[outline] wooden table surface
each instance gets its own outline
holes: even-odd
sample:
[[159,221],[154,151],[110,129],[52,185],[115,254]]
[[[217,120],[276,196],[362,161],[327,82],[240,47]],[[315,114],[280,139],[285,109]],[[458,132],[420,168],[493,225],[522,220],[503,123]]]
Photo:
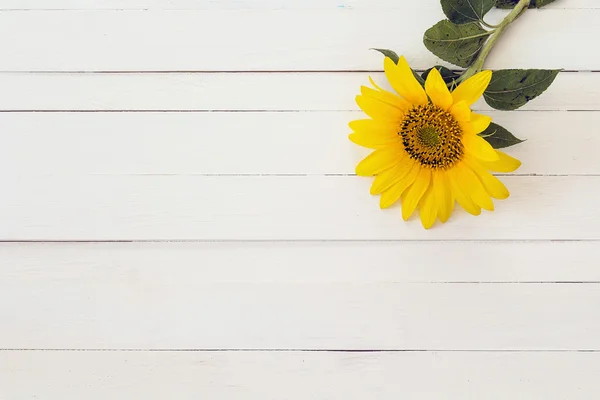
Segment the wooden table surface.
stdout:
[[[424,31],[443,16],[438,0],[4,0],[0,2],[0,177],[4,188],[0,201],[0,400],[200,399],[313,400],[471,399],[586,400],[597,398],[600,388],[600,55],[596,49],[600,30],[600,3],[596,0],[559,0],[545,9],[527,12],[507,33],[488,61],[488,68],[564,68],[552,88],[516,113],[492,111],[482,102],[475,105],[527,141],[507,151],[524,162],[518,172],[502,178],[513,194],[494,211],[476,218],[458,211],[447,224],[425,232],[416,218],[403,223],[398,206],[382,212],[368,190],[371,180],[354,176],[354,166],[367,152],[348,141],[348,122],[361,116],[353,99],[370,75],[383,84],[382,56],[369,48],[392,48],[405,55],[417,70],[440,62],[420,43]],[[491,20],[502,18],[503,11],[493,10]]]

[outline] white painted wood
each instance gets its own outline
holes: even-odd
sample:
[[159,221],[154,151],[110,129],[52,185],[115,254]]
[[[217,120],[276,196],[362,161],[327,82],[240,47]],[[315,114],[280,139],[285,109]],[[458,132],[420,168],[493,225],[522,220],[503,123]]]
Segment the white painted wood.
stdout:
[[[361,85],[370,85],[368,78],[371,74],[378,84],[391,90],[383,73],[358,72],[354,73],[244,73],[104,74],[52,74],[0,73],[0,87],[5,88],[0,93],[0,110],[161,110],[212,111],[219,110],[334,111],[359,110],[354,99],[360,92]],[[553,85],[540,97],[532,101],[520,110],[600,110],[598,91],[600,84],[600,73],[574,73],[564,72],[559,75]],[[482,99],[474,105],[476,110],[491,110]]]
[[597,317],[600,304],[600,284],[499,284],[387,283],[377,284],[347,283],[316,284],[288,283],[283,284],[204,283],[178,269],[175,263],[169,271],[172,276],[182,276],[161,281],[149,280],[131,270],[122,281],[97,279],[96,274],[62,276],[54,279],[32,280],[26,285],[15,285],[5,278],[0,283],[0,289],[7,301],[0,303],[0,342],[3,348],[102,349],[294,349],[533,350],[600,350],[600,321]]
[[123,282],[137,282],[152,287],[166,282],[173,288],[186,285],[190,280],[205,285],[231,283],[252,285],[257,284],[355,284],[476,282],[519,283],[544,282],[600,282],[600,245],[596,242],[450,242],[351,242],[329,243],[311,242],[201,243],[0,243],[0,279],[15,287],[27,289],[48,282],[71,282],[74,287],[94,281],[101,282],[108,288],[121,286]]
[[[43,173],[64,176],[140,174],[199,175],[214,174],[309,174],[354,174],[355,166],[370,151],[357,146],[348,139],[348,121],[365,117],[357,112],[342,112],[176,113],[26,113],[0,113],[0,137],[4,143],[0,148],[0,170],[18,170],[21,176]],[[527,141],[506,151],[524,162],[517,174],[600,174],[600,161],[597,150],[600,146],[600,135],[589,126],[600,126],[600,112],[545,112],[513,113],[491,112],[496,121]]]
[[380,211],[378,197],[369,195],[368,189],[373,179],[350,176],[163,176],[99,175],[68,177],[57,177],[41,173],[37,175],[3,175],[3,185],[5,192],[0,200],[0,239],[9,240],[311,240],[460,239],[478,240],[567,239],[600,239],[600,215],[594,211],[600,201],[600,176],[552,177],[530,177],[508,176],[502,178],[513,195],[508,201],[497,202],[495,211],[475,218],[457,209],[450,222],[426,232],[415,217],[409,224],[402,221],[398,207]]
[[[100,1],[90,0],[25,0],[1,0],[0,5],[0,10],[70,10],[74,9],[87,10],[141,10],[153,9],[164,10],[205,10],[224,9],[228,10],[247,9],[334,9],[338,8],[347,9],[388,9],[393,10],[406,8],[405,4],[396,0],[346,0],[342,1],[334,0],[104,0]],[[549,9],[596,9],[600,7],[596,0],[560,0],[545,7]],[[419,5],[423,7],[423,11],[439,11],[439,5],[437,0],[420,0]]]
[[598,353],[397,353],[288,353],[122,352],[1,352],[0,379],[3,395],[12,400],[40,399],[82,399],[97,400],[164,399],[175,395],[180,400],[213,399],[292,400],[316,399],[320,400],[363,399],[394,400],[400,398],[446,400],[466,399],[513,400],[588,400],[599,391],[600,357]]
[[[442,12],[424,12],[421,2],[403,2],[403,9],[392,12],[387,9],[355,10],[342,8],[313,10],[260,10],[102,11],[13,11],[0,13],[0,46],[4,51],[0,71],[162,71],[335,70],[382,70],[382,56],[368,49],[375,47],[401,50],[415,68],[428,68],[439,60],[426,51],[421,41],[423,32],[442,17]],[[593,48],[599,29],[600,9],[549,9],[526,13],[506,34],[489,59],[489,68],[533,68],[600,69],[600,56],[597,52],[580,50]],[[552,43],[552,51],[548,51],[548,43]]]
[[[347,121],[360,117],[353,99],[371,71],[381,71],[381,57],[371,47],[390,47],[406,54],[415,68],[427,68],[437,61],[421,44],[422,32],[442,17],[437,0],[407,2],[395,0],[82,0],[1,0],[0,5],[0,88],[0,185],[0,240],[50,241],[145,240],[136,243],[0,243],[0,349],[275,349],[428,350],[374,353],[245,351],[84,351],[0,351],[0,399],[106,399],[157,398],[272,399],[590,399],[598,392],[600,369],[600,213],[600,162],[597,158],[600,72],[564,72],[546,94],[523,109],[530,112],[492,113],[493,118],[529,141],[508,151],[525,161],[517,176],[501,177],[513,194],[508,201],[498,202],[496,212],[475,218],[458,211],[450,224],[425,232],[418,221],[402,222],[397,208],[383,212],[367,190],[371,180],[349,176],[364,152],[347,141]],[[600,71],[600,55],[590,50],[599,32],[600,4],[597,0],[559,0],[544,10],[527,13],[507,34],[490,59],[489,68],[537,67],[585,71]],[[482,101],[475,109],[490,110]],[[503,14],[494,10],[491,21]]]

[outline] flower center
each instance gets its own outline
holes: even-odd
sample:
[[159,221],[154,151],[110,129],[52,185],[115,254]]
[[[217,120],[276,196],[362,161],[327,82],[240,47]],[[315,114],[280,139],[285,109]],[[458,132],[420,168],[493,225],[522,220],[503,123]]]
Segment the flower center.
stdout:
[[421,144],[422,145],[428,147],[433,148],[437,147],[440,143],[439,135],[435,129],[430,126],[424,126],[417,129],[416,132],[417,137]]
[[405,149],[411,158],[417,161],[422,165],[434,169],[446,169],[451,167],[463,157],[464,149],[461,139],[462,131],[459,124],[451,114],[432,104],[414,106],[406,114],[399,131]]

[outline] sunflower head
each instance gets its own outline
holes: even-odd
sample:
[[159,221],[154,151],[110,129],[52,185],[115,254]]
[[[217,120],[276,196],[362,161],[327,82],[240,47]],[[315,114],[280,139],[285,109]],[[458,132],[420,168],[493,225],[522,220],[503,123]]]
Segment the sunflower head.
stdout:
[[371,188],[372,195],[381,195],[380,206],[385,209],[400,200],[402,204],[402,216],[406,221],[418,208],[424,228],[430,228],[438,218],[442,223],[448,220],[457,201],[468,213],[479,216],[482,208],[491,211],[495,208],[491,198],[504,199],[509,196],[508,189],[488,171],[511,172],[521,166],[519,161],[495,149],[478,135],[490,126],[491,118],[471,111],[471,106],[480,98],[490,82],[492,75],[491,71],[484,71],[466,80],[451,93],[437,69],[432,69],[427,78],[424,89],[414,76],[405,58],[401,56],[397,65],[387,56],[384,62],[385,75],[396,93],[386,91],[371,81],[373,88],[363,86],[356,100],[358,105],[370,118],[350,122],[350,128],[354,131],[349,137],[355,144],[375,150],[357,165],[356,174],[362,176],[376,176]]

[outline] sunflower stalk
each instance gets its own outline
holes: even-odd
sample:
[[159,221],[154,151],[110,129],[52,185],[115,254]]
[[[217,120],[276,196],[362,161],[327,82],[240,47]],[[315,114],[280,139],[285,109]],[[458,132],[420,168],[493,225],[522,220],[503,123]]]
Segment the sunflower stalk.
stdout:
[[461,82],[473,76],[482,70],[485,62],[493,47],[512,22],[513,22],[525,12],[528,8],[530,6],[531,0],[520,0],[518,4],[514,8],[497,27],[492,33],[489,39],[485,44],[474,63],[458,78],[457,82]]

